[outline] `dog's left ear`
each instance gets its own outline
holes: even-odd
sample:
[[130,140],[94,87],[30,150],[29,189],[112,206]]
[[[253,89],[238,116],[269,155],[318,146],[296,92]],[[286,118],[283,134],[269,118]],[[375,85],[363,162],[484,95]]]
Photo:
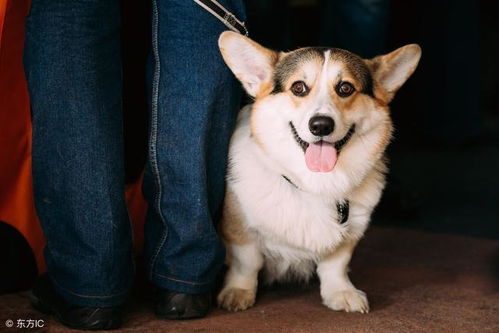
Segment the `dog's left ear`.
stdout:
[[402,86],[415,70],[421,57],[421,49],[419,45],[415,44],[411,44],[402,47],[388,54],[376,57],[366,61],[372,73],[375,83],[380,86],[384,91],[382,94],[388,103],[391,100],[398,89]]
[[220,35],[218,44],[225,62],[237,78],[239,79],[250,96],[255,97],[266,83],[269,83],[272,78],[273,68],[278,59],[278,53],[274,51],[265,48],[247,37],[231,31],[225,31]]

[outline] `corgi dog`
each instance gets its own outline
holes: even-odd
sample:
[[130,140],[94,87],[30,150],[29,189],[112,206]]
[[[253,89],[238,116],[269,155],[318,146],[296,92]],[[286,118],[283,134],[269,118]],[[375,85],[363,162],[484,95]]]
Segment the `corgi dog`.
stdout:
[[230,31],[220,34],[219,45],[223,59],[254,101],[240,111],[230,145],[226,195],[220,234],[226,246],[228,270],[223,287],[217,298],[220,307],[232,311],[244,310],[254,305],[260,270],[267,283],[292,279],[307,280],[316,272],[320,281],[320,293],[324,305],[333,310],[367,313],[369,309],[366,294],[353,285],[347,274],[348,265],[355,247],[367,228],[372,211],[379,201],[384,187],[387,168],[383,155],[392,135],[392,124],[388,105],[395,93],[415,70],[421,55],[421,48],[415,44],[404,46],[388,54],[366,60],[345,50],[334,48],[308,47],[285,53],[272,51],[244,36]]

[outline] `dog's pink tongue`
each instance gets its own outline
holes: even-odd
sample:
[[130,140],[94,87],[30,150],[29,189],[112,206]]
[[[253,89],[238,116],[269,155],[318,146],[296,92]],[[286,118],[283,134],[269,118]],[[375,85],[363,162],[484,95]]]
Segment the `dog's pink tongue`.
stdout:
[[337,159],[337,152],[333,144],[321,141],[314,143],[310,143],[306,150],[305,155],[306,164],[309,169],[314,172],[328,172],[332,171],[336,163]]

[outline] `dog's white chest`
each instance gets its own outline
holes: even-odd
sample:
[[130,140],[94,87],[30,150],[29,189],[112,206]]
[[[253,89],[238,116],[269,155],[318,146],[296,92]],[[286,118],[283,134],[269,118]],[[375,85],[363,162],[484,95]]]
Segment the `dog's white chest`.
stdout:
[[338,214],[335,200],[308,193],[297,188],[276,171],[263,164],[257,155],[255,144],[250,140],[248,131],[243,134],[240,128],[234,139],[231,149],[231,158],[233,162],[230,172],[230,177],[234,179],[229,181],[229,185],[237,197],[245,217],[246,226],[256,232],[262,239],[262,243],[272,251],[272,247],[278,249],[284,246],[315,256],[336,247],[343,239],[348,230],[349,223],[341,224],[338,220]]
[[322,200],[316,196],[305,193],[289,184],[284,178],[270,174],[258,179],[250,178],[235,184],[235,190],[242,204],[243,211],[247,218],[248,227],[257,232],[267,245],[274,243],[280,246],[287,246],[308,252],[315,255],[331,249],[340,243],[347,228],[348,224],[342,225],[338,222],[336,206],[332,201],[328,202]]

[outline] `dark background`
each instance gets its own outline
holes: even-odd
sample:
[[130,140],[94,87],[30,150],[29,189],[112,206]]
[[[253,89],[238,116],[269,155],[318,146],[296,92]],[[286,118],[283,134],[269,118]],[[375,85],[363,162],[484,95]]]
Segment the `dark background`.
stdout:
[[[412,228],[436,232],[454,233],[499,239],[499,100],[497,96],[499,65],[499,28],[494,1],[452,0],[428,1],[402,1],[392,0],[389,7],[385,33],[380,48],[381,53],[386,53],[406,44],[419,43],[424,53],[419,66],[412,78],[401,88],[391,105],[396,130],[394,139],[387,154],[391,161],[389,182],[382,200],[373,218],[373,224]],[[344,38],[350,28],[347,24],[334,26],[335,31],[328,30],[323,18],[327,12],[326,1],[292,1],[293,7],[286,0],[274,1],[253,0],[247,2],[248,20],[251,37],[269,47],[286,50],[304,46],[319,45],[325,39],[324,34],[332,33],[332,47],[356,48],[355,42]],[[358,46],[359,52],[370,53]],[[375,54],[359,54],[366,58]]]
[[[373,217],[373,225],[404,227],[429,231],[499,239],[499,99],[497,95],[499,67],[499,25],[494,1],[453,0],[429,1],[391,0],[384,34],[380,38],[380,52],[385,53],[409,43],[419,43],[424,51],[417,71],[398,93],[391,106],[396,132],[387,154],[391,161],[389,182],[382,200]],[[149,2],[123,1],[123,49],[125,133],[127,182],[131,182],[140,175],[145,160],[148,121],[146,77],[145,70],[150,46]],[[331,38],[332,47],[348,48],[348,23],[331,31],[324,22],[325,2],[312,0],[288,1],[246,0],[250,38],[268,47],[281,50],[290,50],[298,47],[320,45],[325,36]],[[28,245],[16,230],[0,222],[0,249],[4,269],[0,279],[0,294],[29,288],[36,275],[36,265]]]
[[[378,53],[386,53],[406,44],[419,43],[424,51],[418,69],[398,93],[391,105],[396,130],[394,139],[388,151],[391,164],[389,182],[383,198],[373,218],[373,224],[407,227],[437,232],[455,233],[499,239],[499,100],[496,94],[499,74],[499,28],[494,1],[477,1],[471,0],[409,1],[391,0],[389,4],[385,33],[379,36]],[[285,51],[299,47],[319,45],[326,40],[333,46],[366,53],[360,56],[373,57],[348,32],[353,27],[347,23],[334,25],[333,19],[338,19],[336,13],[328,9],[328,0],[246,0],[250,37],[267,47]],[[124,1],[124,10],[125,108],[127,120],[127,174],[130,181],[140,173],[145,154],[147,120],[145,83],[142,69],[148,55],[148,4],[143,2],[139,11],[136,3]],[[144,24],[136,25],[139,12]]]

